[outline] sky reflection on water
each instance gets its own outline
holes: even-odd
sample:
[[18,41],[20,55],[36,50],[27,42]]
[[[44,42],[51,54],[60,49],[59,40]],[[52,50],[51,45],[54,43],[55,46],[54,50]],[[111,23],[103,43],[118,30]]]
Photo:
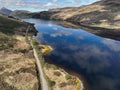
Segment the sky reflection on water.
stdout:
[[120,70],[119,72],[120,66],[120,42],[118,41],[113,40],[105,38],[100,37],[92,34],[80,29],[79,30],[68,28],[63,27],[55,24],[54,22],[48,21],[47,21],[32,19],[27,20],[27,21],[35,23],[36,28],[39,32],[36,38],[38,39],[40,43],[47,44],[51,45],[54,49],[55,50],[46,56],[47,57],[54,62],[63,66],[71,69],[78,73],[78,74],[83,75],[90,86],[90,90],[120,90]]

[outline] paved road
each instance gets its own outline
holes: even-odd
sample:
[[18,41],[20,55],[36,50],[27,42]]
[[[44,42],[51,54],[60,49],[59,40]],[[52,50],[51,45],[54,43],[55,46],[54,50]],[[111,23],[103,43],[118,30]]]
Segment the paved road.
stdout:
[[[39,75],[40,79],[39,77],[41,84],[42,90],[49,90],[48,87],[45,77],[43,71],[42,66],[39,59],[38,54],[36,51],[36,49],[35,49],[33,44],[30,38],[28,37],[30,43],[33,49],[34,55],[36,62],[36,64],[38,69]],[[26,36],[30,28],[30,26],[29,26],[26,31],[26,33],[27,31]],[[42,59],[42,54],[41,57],[40,59]]]

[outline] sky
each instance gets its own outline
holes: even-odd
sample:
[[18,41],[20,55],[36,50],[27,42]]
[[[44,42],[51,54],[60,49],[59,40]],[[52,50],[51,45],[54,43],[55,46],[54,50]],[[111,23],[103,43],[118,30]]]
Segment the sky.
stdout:
[[0,8],[4,7],[8,8],[12,10],[24,10],[35,11],[33,12],[37,11],[41,11],[50,9],[54,8],[69,7],[78,6],[90,4],[94,2],[98,1],[100,0],[0,0]]

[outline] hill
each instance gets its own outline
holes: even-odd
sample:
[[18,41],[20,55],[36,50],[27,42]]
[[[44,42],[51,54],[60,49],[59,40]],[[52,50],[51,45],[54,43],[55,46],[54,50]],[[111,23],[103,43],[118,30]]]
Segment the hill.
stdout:
[[8,9],[4,7],[0,9],[0,14],[13,17],[16,18],[30,18],[31,16],[31,12],[26,10],[15,10],[13,11]]
[[31,50],[29,46],[26,42],[25,36],[26,30],[28,26],[28,25],[32,25],[30,26],[33,27],[33,29],[30,30],[30,34],[34,34],[35,33],[34,29],[33,25],[22,21],[11,18],[9,18],[0,14],[0,90],[38,90],[39,87],[38,83],[36,67],[34,57]]
[[[92,4],[79,7],[70,7],[62,8],[52,9],[48,11],[38,12],[40,13],[33,14],[33,18],[38,18],[54,20],[61,21],[65,21],[73,23],[73,24],[87,28],[89,28],[87,29],[89,31],[95,34],[106,37],[111,38],[118,40],[120,40],[120,1],[118,0],[102,0],[97,2],[96,2]],[[88,29],[92,29],[90,30],[89,30]]]
[[12,16],[16,18],[30,18],[31,16],[31,12],[24,10],[16,10],[12,12],[11,11],[10,16]]
[[4,7],[0,9],[0,14],[6,15],[9,16],[12,11]]

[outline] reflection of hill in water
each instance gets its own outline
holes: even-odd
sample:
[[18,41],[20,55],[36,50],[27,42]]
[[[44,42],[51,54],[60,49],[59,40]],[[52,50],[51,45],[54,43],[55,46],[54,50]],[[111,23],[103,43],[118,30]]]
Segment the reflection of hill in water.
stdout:
[[49,54],[46,56],[45,56],[47,59],[47,61],[53,62],[57,64],[67,68],[75,72],[76,72],[84,77],[90,86],[90,90],[106,90],[104,89],[113,90],[119,90],[120,78],[120,74],[119,70],[120,66],[119,67],[120,59],[120,42],[118,41],[113,40],[105,38],[100,37],[92,34],[80,29],[80,30],[76,29],[66,28],[56,24],[50,21],[43,21],[35,19],[30,19],[27,21],[34,23],[35,23],[36,27],[39,32],[37,36],[37,38],[40,42],[44,44],[48,44],[53,47],[54,50]]
[[90,5],[83,6],[79,7],[73,7],[61,8],[53,9],[49,11],[44,11],[39,13],[33,14],[33,18],[51,19],[54,20],[63,21],[63,20],[74,23],[75,24],[86,27],[94,30],[90,31],[91,32],[98,35],[111,38],[113,39],[120,40],[120,15],[119,17],[120,11],[120,1],[118,0],[102,0],[100,1],[99,1]]

